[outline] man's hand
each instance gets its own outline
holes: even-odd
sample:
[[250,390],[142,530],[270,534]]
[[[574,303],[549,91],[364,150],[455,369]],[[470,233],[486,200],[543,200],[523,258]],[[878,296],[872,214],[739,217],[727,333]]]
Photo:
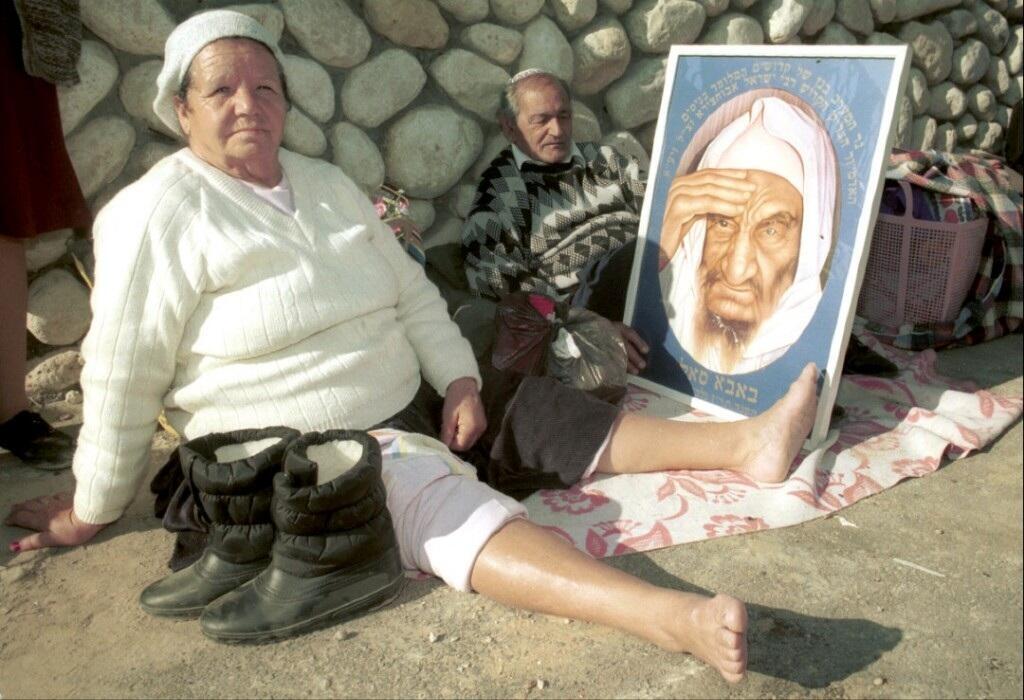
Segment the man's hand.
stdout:
[[485,431],[487,423],[476,380],[471,377],[463,377],[450,383],[446,391],[442,415],[441,441],[453,451],[464,451],[469,449]]
[[674,178],[668,192],[660,239],[659,269],[663,269],[675,254],[694,221],[709,214],[715,214],[729,218],[738,217],[744,210],[744,206],[757,186],[746,180],[747,171],[736,169],[704,169]]
[[18,552],[58,546],[75,546],[87,542],[107,525],[82,522],[73,512],[73,497],[68,492],[36,498],[14,505],[5,520],[6,525],[25,528],[38,531],[33,534],[11,543],[9,547],[11,551]]
[[646,365],[645,357],[649,350],[648,346],[636,331],[626,324],[619,322],[613,322],[625,344],[627,355],[627,371],[631,374],[638,374]]

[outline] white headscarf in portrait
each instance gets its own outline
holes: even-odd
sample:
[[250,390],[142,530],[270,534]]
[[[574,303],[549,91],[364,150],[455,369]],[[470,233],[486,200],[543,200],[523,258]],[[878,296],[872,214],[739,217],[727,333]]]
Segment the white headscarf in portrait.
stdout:
[[[756,370],[779,358],[797,339],[809,321],[821,298],[820,274],[832,247],[836,185],[836,161],[827,133],[802,111],[775,96],[756,100],[749,110],[724,128],[708,146],[696,170],[708,168],[757,169],[786,178],[803,195],[803,211],[798,262],[793,282],[782,295],[774,312],[764,320],[744,350],[743,357],[729,373],[742,373]],[[700,299],[699,270],[705,239],[705,220],[701,219],[692,225],[675,255],[661,273],[662,294],[670,311],[669,326],[687,352],[695,347],[694,330],[695,310]],[[713,371],[723,371],[717,357],[695,358]]]
[[255,19],[247,15],[232,10],[212,10],[197,14],[184,21],[173,30],[166,41],[163,65],[157,79],[157,93],[152,106],[159,119],[179,136],[184,137],[177,118],[173,100],[195,56],[208,44],[219,39],[234,37],[248,38],[263,44],[272,51],[280,66],[286,65],[273,34]]

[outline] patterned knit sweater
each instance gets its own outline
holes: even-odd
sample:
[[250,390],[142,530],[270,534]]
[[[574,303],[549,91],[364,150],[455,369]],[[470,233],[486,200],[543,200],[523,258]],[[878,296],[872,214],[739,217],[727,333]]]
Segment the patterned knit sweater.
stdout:
[[450,319],[436,289],[378,219],[370,202],[337,167],[282,150],[279,158],[294,192],[296,214],[286,215],[244,185],[183,149],[155,165],[143,178],[121,191],[102,211],[95,222],[96,284],[92,297],[93,321],[83,347],[84,423],[74,461],[76,514],[86,522],[101,523],[117,519],[135,494],[146,467],[150,441],[162,408],[174,427],[188,439],[214,432],[283,425],[305,432],[341,428],[364,429],[396,413],[412,400],[422,376],[441,394],[458,377],[479,377],[472,351]]
[[579,152],[569,163],[547,166],[527,162],[519,169],[510,147],[501,152],[485,170],[461,237],[469,286],[483,296],[499,298],[517,290],[534,291],[563,300],[574,292],[579,282],[579,273],[588,265],[636,238],[646,181],[636,161],[621,156],[608,146],[581,142]]

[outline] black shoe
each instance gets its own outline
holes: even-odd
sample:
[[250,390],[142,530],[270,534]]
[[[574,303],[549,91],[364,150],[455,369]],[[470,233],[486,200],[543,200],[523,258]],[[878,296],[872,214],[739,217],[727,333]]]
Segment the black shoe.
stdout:
[[75,449],[75,441],[68,435],[54,428],[37,413],[24,410],[0,425],[0,448],[6,449],[27,465],[40,469],[57,471],[71,467]]
[[[207,435],[179,446],[179,455],[185,480],[192,486],[199,519],[209,524],[209,535],[203,555],[195,563],[148,586],[139,597],[140,607],[149,614],[164,617],[197,617],[206,605],[257,576],[269,564],[274,535],[270,512],[274,474],[279,473],[286,448],[300,433],[288,428],[270,428]],[[248,458],[222,462],[215,460],[219,448],[276,437],[277,442]]]
[[[291,445],[285,458],[284,472],[274,479],[273,519],[277,529],[271,565],[250,582],[210,604],[200,616],[200,628],[209,638],[226,643],[261,643],[283,639],[327,627],[384,605],[400,594],[404,580],[381,474],[381,453],[377,442],[365,432],[339,430],[305,435]],[[318,471],[332,468],[323,457],[320,464],[307,457],[309,447],[352,441],[362,450],[355,464],[327,482],[317,485]]]

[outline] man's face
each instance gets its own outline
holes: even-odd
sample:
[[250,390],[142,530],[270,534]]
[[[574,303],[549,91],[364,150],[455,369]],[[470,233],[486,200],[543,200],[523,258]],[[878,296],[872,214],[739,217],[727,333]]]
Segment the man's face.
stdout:
[[570,155],[572,147],[572,111],[570,99],[558,84],[543,78],[525,80],[518,90],[518,114],[515,120],[502,119],[501,124],[504,135],[531,159],[549,164],[561,163]]
[[761,323],[773,313],[780,298],[793,281],[799,255],[802,214],[802,195],[787,180],[777,175],[758,170],[749,170],[746,179],[756,186],[741,214],[733,219],[714,214],[706,216],[706,235],[700,270],[701,293],[713,328],[727,332],[734,342],[750,338]]
[[245,39],[221,39],[208,44],[195,57],[190,68],[190,84],[186,100],[175,102],[180,125],[188,140],[190,148],[208,162],[230,173],[240,165],[275,160],[282,140],[287,107],[276,61],[268,49],[258,42]]

